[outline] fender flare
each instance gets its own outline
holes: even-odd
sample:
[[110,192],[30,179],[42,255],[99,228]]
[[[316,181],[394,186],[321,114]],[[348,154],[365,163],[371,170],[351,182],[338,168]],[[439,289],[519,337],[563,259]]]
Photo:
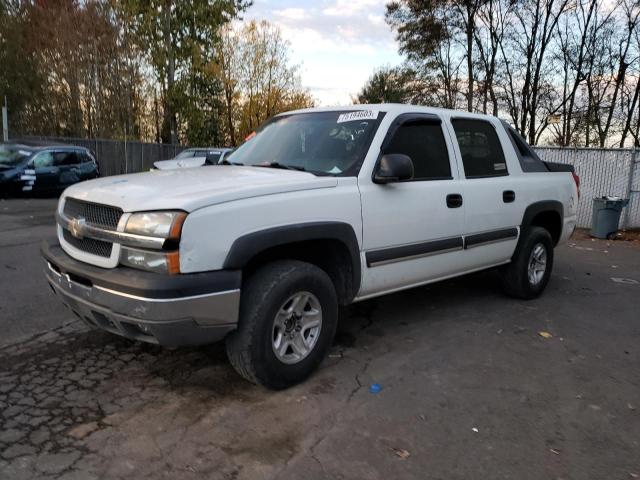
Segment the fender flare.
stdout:
[[257,231],[241,236],[234,241],[228,253],[223,266],[224,269],[241,269],[248,264],[250,260],[259,254],[271,248],[301,242],[315,240],[338,240],[346,246],[350,255],[353,274],[353,282],[354,294],[359,291],[361,283],[361,265],[359,244],[354,229],[349,223],[328,221],[326,222],[313,222],[280,226]]
[[525,210],[520,229],[520,235],[512,260],[519,251],[523,238],[522,231],[529,226],[530,226],[535,216],[541,213],[551,211],[558,214],[561,222],[560,227],[562,232],[562,224],[564,217],[564,209],[563,205],[560,201],[552,200],[545,200],[532,203]]
[[545,200],[532,203],[525,210],[520,228],[528,227],[531,223],[534,217],[540,213],[548,211],[553,211],[559,214],[561,223],[565,215],[563,213],[564,209],[563,205],[560,201],[552,200]]

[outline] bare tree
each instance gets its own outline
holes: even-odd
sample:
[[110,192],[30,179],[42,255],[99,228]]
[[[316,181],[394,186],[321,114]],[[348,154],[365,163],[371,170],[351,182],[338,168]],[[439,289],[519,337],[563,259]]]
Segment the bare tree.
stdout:
[[[510,20],[514,3],[500,0],[488,0],[482,4],[477,13],[476,28],[474,32],[474,38],[478,49],[479,63],[484,75],[481,85],[482,105],[482,112],[498,115],[499,106],[495,83],[498,72],[497,58],[500,53],[500,46],[504,38],[506,23]],[[488,107],[490,100],[491,104],[491,112]]]
[[237,145],[240,140],[257,128],[270,117],[283,111],[306,107],[313,105],[313,100],[307,91],[301,87],[297,65],[292,64],[289,59],[290,46],[277,27],[265,21],[259,22],[252,21],[240,27],[226,26],[221,33],[222,41],[213,65],[216,76],[221,81],[222,99],[225,121],[222,136],[229,145]]

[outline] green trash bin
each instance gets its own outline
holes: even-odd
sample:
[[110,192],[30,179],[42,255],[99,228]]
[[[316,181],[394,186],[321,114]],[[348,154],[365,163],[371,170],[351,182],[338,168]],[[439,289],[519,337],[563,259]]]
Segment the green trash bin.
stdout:
[[628,204],[629,200],[616,197],[605,197],[593,198],[592,224],[590,232],[591,236],[602,239],[611,238],[617,233],[621,213],[623,208]]

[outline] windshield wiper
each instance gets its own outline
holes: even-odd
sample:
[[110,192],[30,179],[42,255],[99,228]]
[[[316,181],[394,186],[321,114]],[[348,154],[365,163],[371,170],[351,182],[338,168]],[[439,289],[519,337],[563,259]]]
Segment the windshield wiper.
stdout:
[[244,166],[244,164],[237,162],[231,162],[225,159],[223,161],[218,164],[221,165],[229,165],[240,166]]
[[292,170],[301,171],[306,171],[305,167],[284,164],[277,162],[263,162],[265,163],[254,164],[251,166],[261,167],[272,168]]

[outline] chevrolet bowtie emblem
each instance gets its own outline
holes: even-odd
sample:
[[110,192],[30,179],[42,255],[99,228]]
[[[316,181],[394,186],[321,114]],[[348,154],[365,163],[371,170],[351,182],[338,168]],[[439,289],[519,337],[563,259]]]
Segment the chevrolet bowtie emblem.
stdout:
[[80,239],[83,239],[84,227],[86,224],[86,220],[83,218],[75,218],[71,220],[69,226],[69,230],[73,237]]

